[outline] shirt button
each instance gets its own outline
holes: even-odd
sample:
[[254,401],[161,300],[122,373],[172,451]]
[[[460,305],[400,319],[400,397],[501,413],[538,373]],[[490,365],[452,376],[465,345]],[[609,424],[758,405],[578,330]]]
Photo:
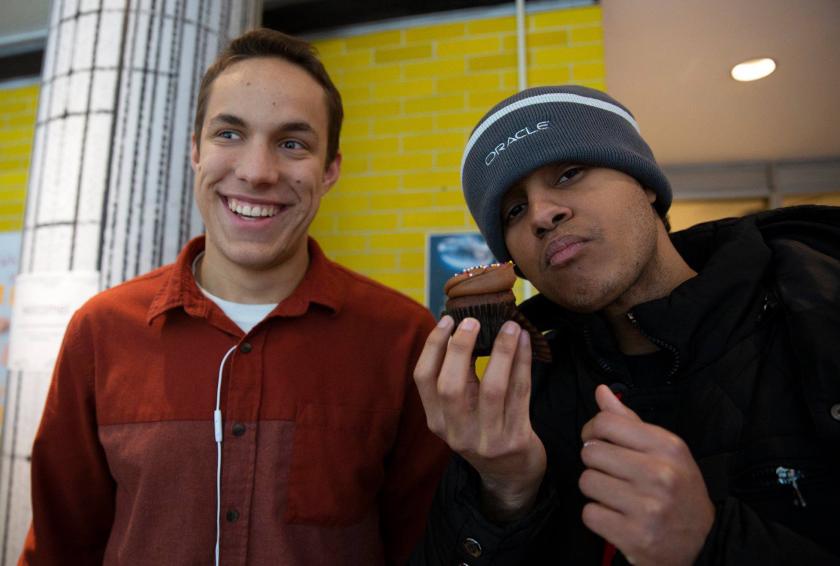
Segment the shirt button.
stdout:
[[463,547],[466,552],[471,556],[477,558],[481,556],[482,552],[482,548],[478,541],[472,538],[466,538],[463,543]]
[[239,422],[235,422],[232,427],[232,431],[233,435],[239,437],[244,435],[246,431],[246,426]]
[[244,353],[248,353],[252,351],[252,346],[249,342],[245,342],[240,346],[240,351]]
[[840,403],[836,404],[834,404],[830,409],[830,413],[833,419],[839,421],[840,421]]
[[239,513],[238,511],[234,509],[229,509],[226,514],[226,518],[228,522],[233,523],[237,521],[239,517]]

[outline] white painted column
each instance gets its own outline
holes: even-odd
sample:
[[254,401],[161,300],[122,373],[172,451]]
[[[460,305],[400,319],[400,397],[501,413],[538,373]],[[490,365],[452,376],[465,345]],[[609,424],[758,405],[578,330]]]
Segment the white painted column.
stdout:
[[[226,42],[259,22],[261,0],[53,0],[44,64],[22,240],[21,273],[30,276],[49,273],[96,272],[101,290],[173,260],[184,243],[202,230],[200,217],[193,204],[189,150],[195,98],[202,73]],[[0,470],[0,566],[16,563],[30,520],[29,463],[32,442],[50,382],[50,372],[20,368],[9,371]],[[43,352],[54,358],[57,352]]]

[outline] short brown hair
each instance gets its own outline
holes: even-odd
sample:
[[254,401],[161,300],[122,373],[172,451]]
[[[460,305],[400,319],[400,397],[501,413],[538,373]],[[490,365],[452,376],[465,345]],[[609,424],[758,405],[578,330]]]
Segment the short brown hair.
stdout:
[[203,76],[198,93],[194,126],[197,145],[199,142],[211,87],[216,78],[225,70],[237,62],[253,58],[266,57],[276,57],[297,65],[306,71],[324,88],[328,117],[328,133],[326,163],[331,164],[338,152],[340,132],[343,119],[343,107],[340,94],[330,78],[324,66],[318,58],[316,49],[307,42],[275,30],[260,28],[245,33],[232,41],[219,55]]

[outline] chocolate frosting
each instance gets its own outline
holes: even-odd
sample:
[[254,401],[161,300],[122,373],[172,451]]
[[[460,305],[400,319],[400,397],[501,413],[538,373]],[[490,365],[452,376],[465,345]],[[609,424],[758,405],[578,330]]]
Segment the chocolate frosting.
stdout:
[[450,278],[444,285],[444,291],[450,299],[459,297],[503,292],[512,290],[516,277],[513,263],[494,264],[470,268]]

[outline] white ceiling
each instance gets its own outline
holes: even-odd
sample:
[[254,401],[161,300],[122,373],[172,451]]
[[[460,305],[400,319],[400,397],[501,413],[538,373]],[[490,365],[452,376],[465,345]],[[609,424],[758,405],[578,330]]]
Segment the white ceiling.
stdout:
[[[840,0],[602,0],[607,85],[609,92],[633,111],[658,160],[663,164],[802,159],[840,155]],[[778,70],[766,79],[750,83],[738,83],[728,76],[732,64],[762,55],[775,58]]]
[[37,39],[41,44],[46,36],[46,29],[49,19],[50,0],[0,0],[0,55],[5,55],[19,51],[22,43],[27,48],[32,39]]

